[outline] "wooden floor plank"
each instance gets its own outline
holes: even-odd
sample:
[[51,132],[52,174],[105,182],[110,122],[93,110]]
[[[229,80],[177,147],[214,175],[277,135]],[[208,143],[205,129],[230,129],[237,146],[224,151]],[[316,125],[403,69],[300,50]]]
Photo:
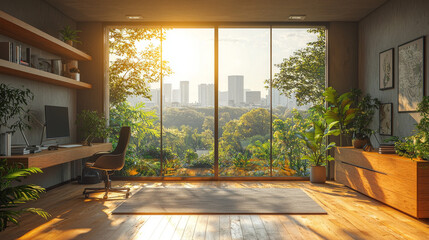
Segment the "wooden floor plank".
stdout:
[[[429,239],[429,219],[418,220],[381,203],[334,182],[328,182],[324,184],[311,184],[307,182],[283,182],[279,181],[267,182],[256,182],[252,181],[234,182],[219,181],[215,182],[139,182],[113,181],[114,186],[130,186],[132,194],[142,188],[202,188],[301,188],[315,201],[327,211],[327,215],[172,215],[112,215],[111,212],[125,201],[124,195],[112,193],[106,201],[95,196],[91,199],[84,199],[82,195],[83,186],[75,183],[67,184],[49,191],[42,195],[41,199],[22,206],[43,208],[51,214],[52,218],[46,221],[35,215],[24,215],[21,219],[19,226],[10,226],[5,231],[0,233],[0,239],[129,239],[193,239],[260,239],[385,239]],[[94,187],[102,186],[97,183]]]

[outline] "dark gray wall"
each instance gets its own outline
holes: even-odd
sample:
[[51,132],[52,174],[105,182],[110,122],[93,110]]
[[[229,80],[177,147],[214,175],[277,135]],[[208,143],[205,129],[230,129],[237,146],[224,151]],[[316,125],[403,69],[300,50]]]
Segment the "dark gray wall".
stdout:
[[[359,88],[386,103],[393,102],[393,134],[396,136],[409,136],[420,118],[418,113],[398,113],[398,88],[398,46],[409,41],[429,34],[429,1],[425,0],[391,0],[370,14],[359,23]],[[394,73],[395,89],[379,91],[379,53],[390,48],[394,48]],[[378,129],[378,114],[375,115],[374,120],[371,124],[372,129]],[[428,70],[429,62],[426,60],[426,94],[429,86],[427,82],[429,72]],[[426,55],[427,57],[429,48],[426,47]],[[429,44],[426,37],[426,45]],[[377,142],[372,139],[373,143]]]
[[[67,106],[69,109],[69,116],[71,137],[63,138],[59,138],[58,142],[63,143],[76,142],[76,128],[74,123],[76,118],[76,90],[58,86],[25,79],[8,75],[0,74],[0,83],[4,83],[14,87],[30,89],[34,94],[34,99],[29,106],[33,113],[39,120],[44,121],[44,105]],[[75,28],[76,24],[73,20],[63,14],[45,2],[40,0],[1,0],[0,9],[1,10],[45,32],[50,34],[55,37],[58,37],[58,31],[65,26],[68,25]],[[75,163],[67,163],[57,166],[44,169],[45,173],[33,176],[27,179],[27,182],[38,184],[44,187],[48,187],[70,179],[78,173],[74,171]],[[33,122],[31,130],[25,131],[30,144],[38,144],[40,140],[41,127]],[[32,48],[32,54],[36,54],[46,58],[57,58],[59,57],[34,48]],[[25,142],[19,133],[15,133],[12,139],[13,144],[20,144]],[[19,43],[19,41],[0,35],[0,41],[13,41]]]

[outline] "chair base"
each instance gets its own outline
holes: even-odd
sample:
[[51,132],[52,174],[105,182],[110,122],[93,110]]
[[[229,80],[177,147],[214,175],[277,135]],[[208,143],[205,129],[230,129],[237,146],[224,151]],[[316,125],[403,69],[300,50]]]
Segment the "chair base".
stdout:
[[105,194],[103,197],[103,199],[107,199],[108,197],[108,193],[111,192],[125,193],[126,194],[125,197],[128,198],[129,198],[129,196],[130,188],[107,188],[109,189],[103,188],[85,188],[83,192],[83,195],[85,195],[85,198],[89,198],[89,195],[95,193],[100,193],[104,192]]

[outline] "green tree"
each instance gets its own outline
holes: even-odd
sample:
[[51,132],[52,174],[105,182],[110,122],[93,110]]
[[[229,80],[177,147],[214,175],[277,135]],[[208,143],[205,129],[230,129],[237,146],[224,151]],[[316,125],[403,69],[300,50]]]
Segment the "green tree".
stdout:
[[[242,137],[246,138],[258,135],[264,136],[270,133],[270,127],[271,123],[270,112],[266,109],[260,108],[256,108],[258,109],[253,109],[249,112],[242,115],[239,120],[239,132]],[[274,115],[273,118],[277,118]]]
[[273,87],[279,89],[285,96],[290,97],[294,95],[299,105],[313,104],[314,105],[322,103],[323,99],[322,95],[325,85],[325,49],[325,29],[321,28],[314,29],[309,29],[307,32],[317,34],[317,40],[313,42],[309,42],[305,48],[296,51],[289,58],[284,58],[283,62],[279,64],[275,64],[276,67],[280,68],[280,72],[274,75],[273,82]]
[[[166,31],[159,28],[111,28],[109,34],[109,52],[111,57],[109,71],[110,102],[114,105],[125,101],[128,96],[133,95],[150,98],[149,91],[149,83],[159,82],[161,75],[161,53],[160,44],[154,44],[153,42],[161,41],[162,31]],[[163,67],[162,72],[165,76],[171,74],[171,70],[168,66],[166,61],[162,62]]]

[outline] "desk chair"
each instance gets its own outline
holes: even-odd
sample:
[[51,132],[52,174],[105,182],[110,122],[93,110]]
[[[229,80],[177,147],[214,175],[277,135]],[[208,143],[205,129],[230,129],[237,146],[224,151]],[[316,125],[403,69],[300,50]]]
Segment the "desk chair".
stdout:
[[130,127],[122,127],[120,131],[120,135],[117,147],[111,152],[97,153],[92,156],[90,162],[86,162],[86,167],[94,169],[102,170],[105,175],[104,184],[105,182],[105,188],[85,188],[83,192],[85,198],[89,198],[89,194],[94,193],[105,192],[104,199],[108,199],[108,192],[118,192],[125,193],[128,199],[130,188],[111,188],[111,181],[108,176],[112,175],[116,170],[121,170],[125,163],[125,156],[127,147],[129,142],[131,131]]

